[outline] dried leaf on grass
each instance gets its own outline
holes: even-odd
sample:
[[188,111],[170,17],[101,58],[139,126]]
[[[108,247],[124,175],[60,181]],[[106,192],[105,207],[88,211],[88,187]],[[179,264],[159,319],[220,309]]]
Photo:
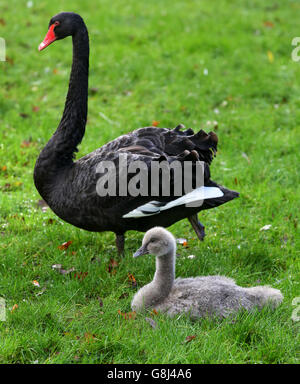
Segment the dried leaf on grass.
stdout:
[[274,27],[274,23],[270,21],[266,20],[265,22],[264,20],[264,26],[269,28],[273,28]]
[[38,112],[40,109],[40,107],[38,106],[32,106],[32,111],[34,112]]
[[11,312],[14,312],[17,308],[18,310],[18,304],[14,304],[11,310]]
[[63,250],[67,250],[72,243],[72,241],[67,241],[69,242],[65,242],[58,246],[58,249]]
[[77,272],[79,273],[75,273],[74,276],[75,280],[77,278],[79,280],[83,280],[87,277],[88,273],[89,272]]
[[129,273],[128,274],[128,279],[131,284],[131,287],[135,288],[136,286],[137,288],[137,283],[135,278],[133,274]]
[[187,336],[185,340],[185,343],[189,343],[190,342],[196,338],[196,335],[189,335],[191,336]]
[[[27,148],[34,144],[30,138],[29,140],[25,140],[21,143],[20,147],[21,145],[21,148]],[[23,114],[23,118],[24,116],[26,114]]]
[[84,335],[84,337],[85,341],[89,343],[89,342],[93,341],[96,337],[96,335],[94,334],[92,334],[88,332],[87,331]]
[[118,267],[118,263],[115,259],[111,258],[109,262],[108,267],[107,269],[109,273],[114,274],[116,273],[116,268]]
[[134,320],[136,317],[136,313],[135,311],[126,313],[124,313],[119,310],[118,309],[118,314],[122,316],[124,320]]
[[19,113],[19,116],[23,118],[24,118],[24,119],[29,117],[29,115],[25,113]]

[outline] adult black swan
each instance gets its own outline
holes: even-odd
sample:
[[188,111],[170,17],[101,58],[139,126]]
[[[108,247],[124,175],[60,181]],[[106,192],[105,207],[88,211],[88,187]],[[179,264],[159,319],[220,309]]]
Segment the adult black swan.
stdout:
[[[153,127],[141,128],[120,137],[74,162],[74,154],[84,135],[87,116],[89,55],[89,44],[88,31],[82,18],[78,14],[62,12],[50,19],[48,33],[39,47],[40,51],[56,40],[71,36],[73,41],[73,60],[68,92],[62,117],[57,129],[38,157],[34,171],[34,179],[37,190],[53,211],[63,220],[85,230],[100,232],[105,231],[114,231],[118,250],[122,254],[124,247],[124,235],[127,230],[145,231],[158,225],[166,227],[184,218],[189,219],[199,239],[204,238],[204,227],[197,219],[197,212],[218,206],[237,197],[238,193],[227,189],[210,180],[209,166],[217,149],[217,136],[212,131],[208,134],[201,130],[195,134],[192,129],[182,130],[183,126],[179,126],[172,130]],[[193,191],[175,193],[176,185],[173,172],[170,173],[170,194],[162,193],[162,172],[156,180],[159,185],[159,193],[129,194],[120,193],[118,188],[121,183],[120,179],[124,172],[119,174],[120,166],[120,155],[126,156],[126,171],[133,162],[140,161],[145,164],[151,186],[152,164],[165,162],[172,165],[175,160],[181,164],[192,163],[192,178],[195,183],[195,168],[198,163],[204,164],[204,184]],[[105,161],[109,161],[116,166],[117,194],[102,195],[97,186],[100,178],[108,174],[99,166]],[[134,174],[129,172],[127,183],[131,182]],[[202,204],[192,204],[201,199]],[[111,181],[109,176],[106,185]],[[136,186],[142,187],[138,182]]]

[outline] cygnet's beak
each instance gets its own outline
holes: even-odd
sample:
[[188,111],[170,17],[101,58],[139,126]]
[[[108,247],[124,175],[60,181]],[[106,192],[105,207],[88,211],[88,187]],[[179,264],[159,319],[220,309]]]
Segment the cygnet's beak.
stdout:
[[149,253],[149,251],[147,249],[147,245],[144,245],[138,249],[134,254],[133,257],[136,257],[144,255]]

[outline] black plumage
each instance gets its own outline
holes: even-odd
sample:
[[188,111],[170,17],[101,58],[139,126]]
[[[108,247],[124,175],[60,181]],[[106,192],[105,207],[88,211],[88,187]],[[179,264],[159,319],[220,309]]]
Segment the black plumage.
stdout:
[[[199,238],[204,238],[204,227],[198,222],[197,214],[200,210],[212,208],[227,202],[238,196],[237,192],[229,190],[210,180],[209,166],[217,150],[217,136],[214,132],[206,133],[202,130],[196,133],[191,129],[183,130],[183,126],[178,126],[174,129],[151,127],[141,128],[119,137],[74,162],[74,155],[84,135],[87,116],[88,84],[89,52],[89,42],[87,29],[81,17],[73,13],[60,13],[50,20],[49,26],[55,24],[54,31],[56,40],[72,35],[73,42],[73,60],[68,92],[63,115],[57,129],[38,157],[34,171],[34,181],[37,189],[49,206],[60,218],[77,227],[96,232],[111,231],[116,232],[118,248],[121,252],[124,244],[124,233],[128,230],[146,231],[154,226],[160,225],[166,227],[184,218],[189,218]],[[96,188],[100,175],[96,168],[100,162],[109,160],[114,162],[118,172],[118,160],[121,153],[126,153],[128,163],[138,160],[143,161],[149,169],[151,162],[164,160],[171,163],[175,160],[182,162],[189,160],[195,163],[200,160],[205,162],[205,170],[204,181],[205,186],[219,187],[223,193],[222,197],[205,200],[201,207],[189,208],[183,205],[172,208],[155,215],[138,218],[123,218],[124,215],[142,205],[154,200],[164,203],[175,199],[171,184],[171,193],[170,197],[156,196],[98,196]]]

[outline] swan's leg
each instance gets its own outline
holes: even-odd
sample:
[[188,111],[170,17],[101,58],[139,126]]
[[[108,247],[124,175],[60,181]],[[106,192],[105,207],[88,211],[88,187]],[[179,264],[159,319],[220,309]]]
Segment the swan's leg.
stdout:
[[195,214],[189,217],[188,218],[196,234],[199,239],[199,240],[203,241],[205,236],[205,227],[199,222],[197,214]]
[[124,248],[125,238],[124,234],[116,234],[116,238],[115,240],[118,252],[119,255],[122,256],[124,255]]

